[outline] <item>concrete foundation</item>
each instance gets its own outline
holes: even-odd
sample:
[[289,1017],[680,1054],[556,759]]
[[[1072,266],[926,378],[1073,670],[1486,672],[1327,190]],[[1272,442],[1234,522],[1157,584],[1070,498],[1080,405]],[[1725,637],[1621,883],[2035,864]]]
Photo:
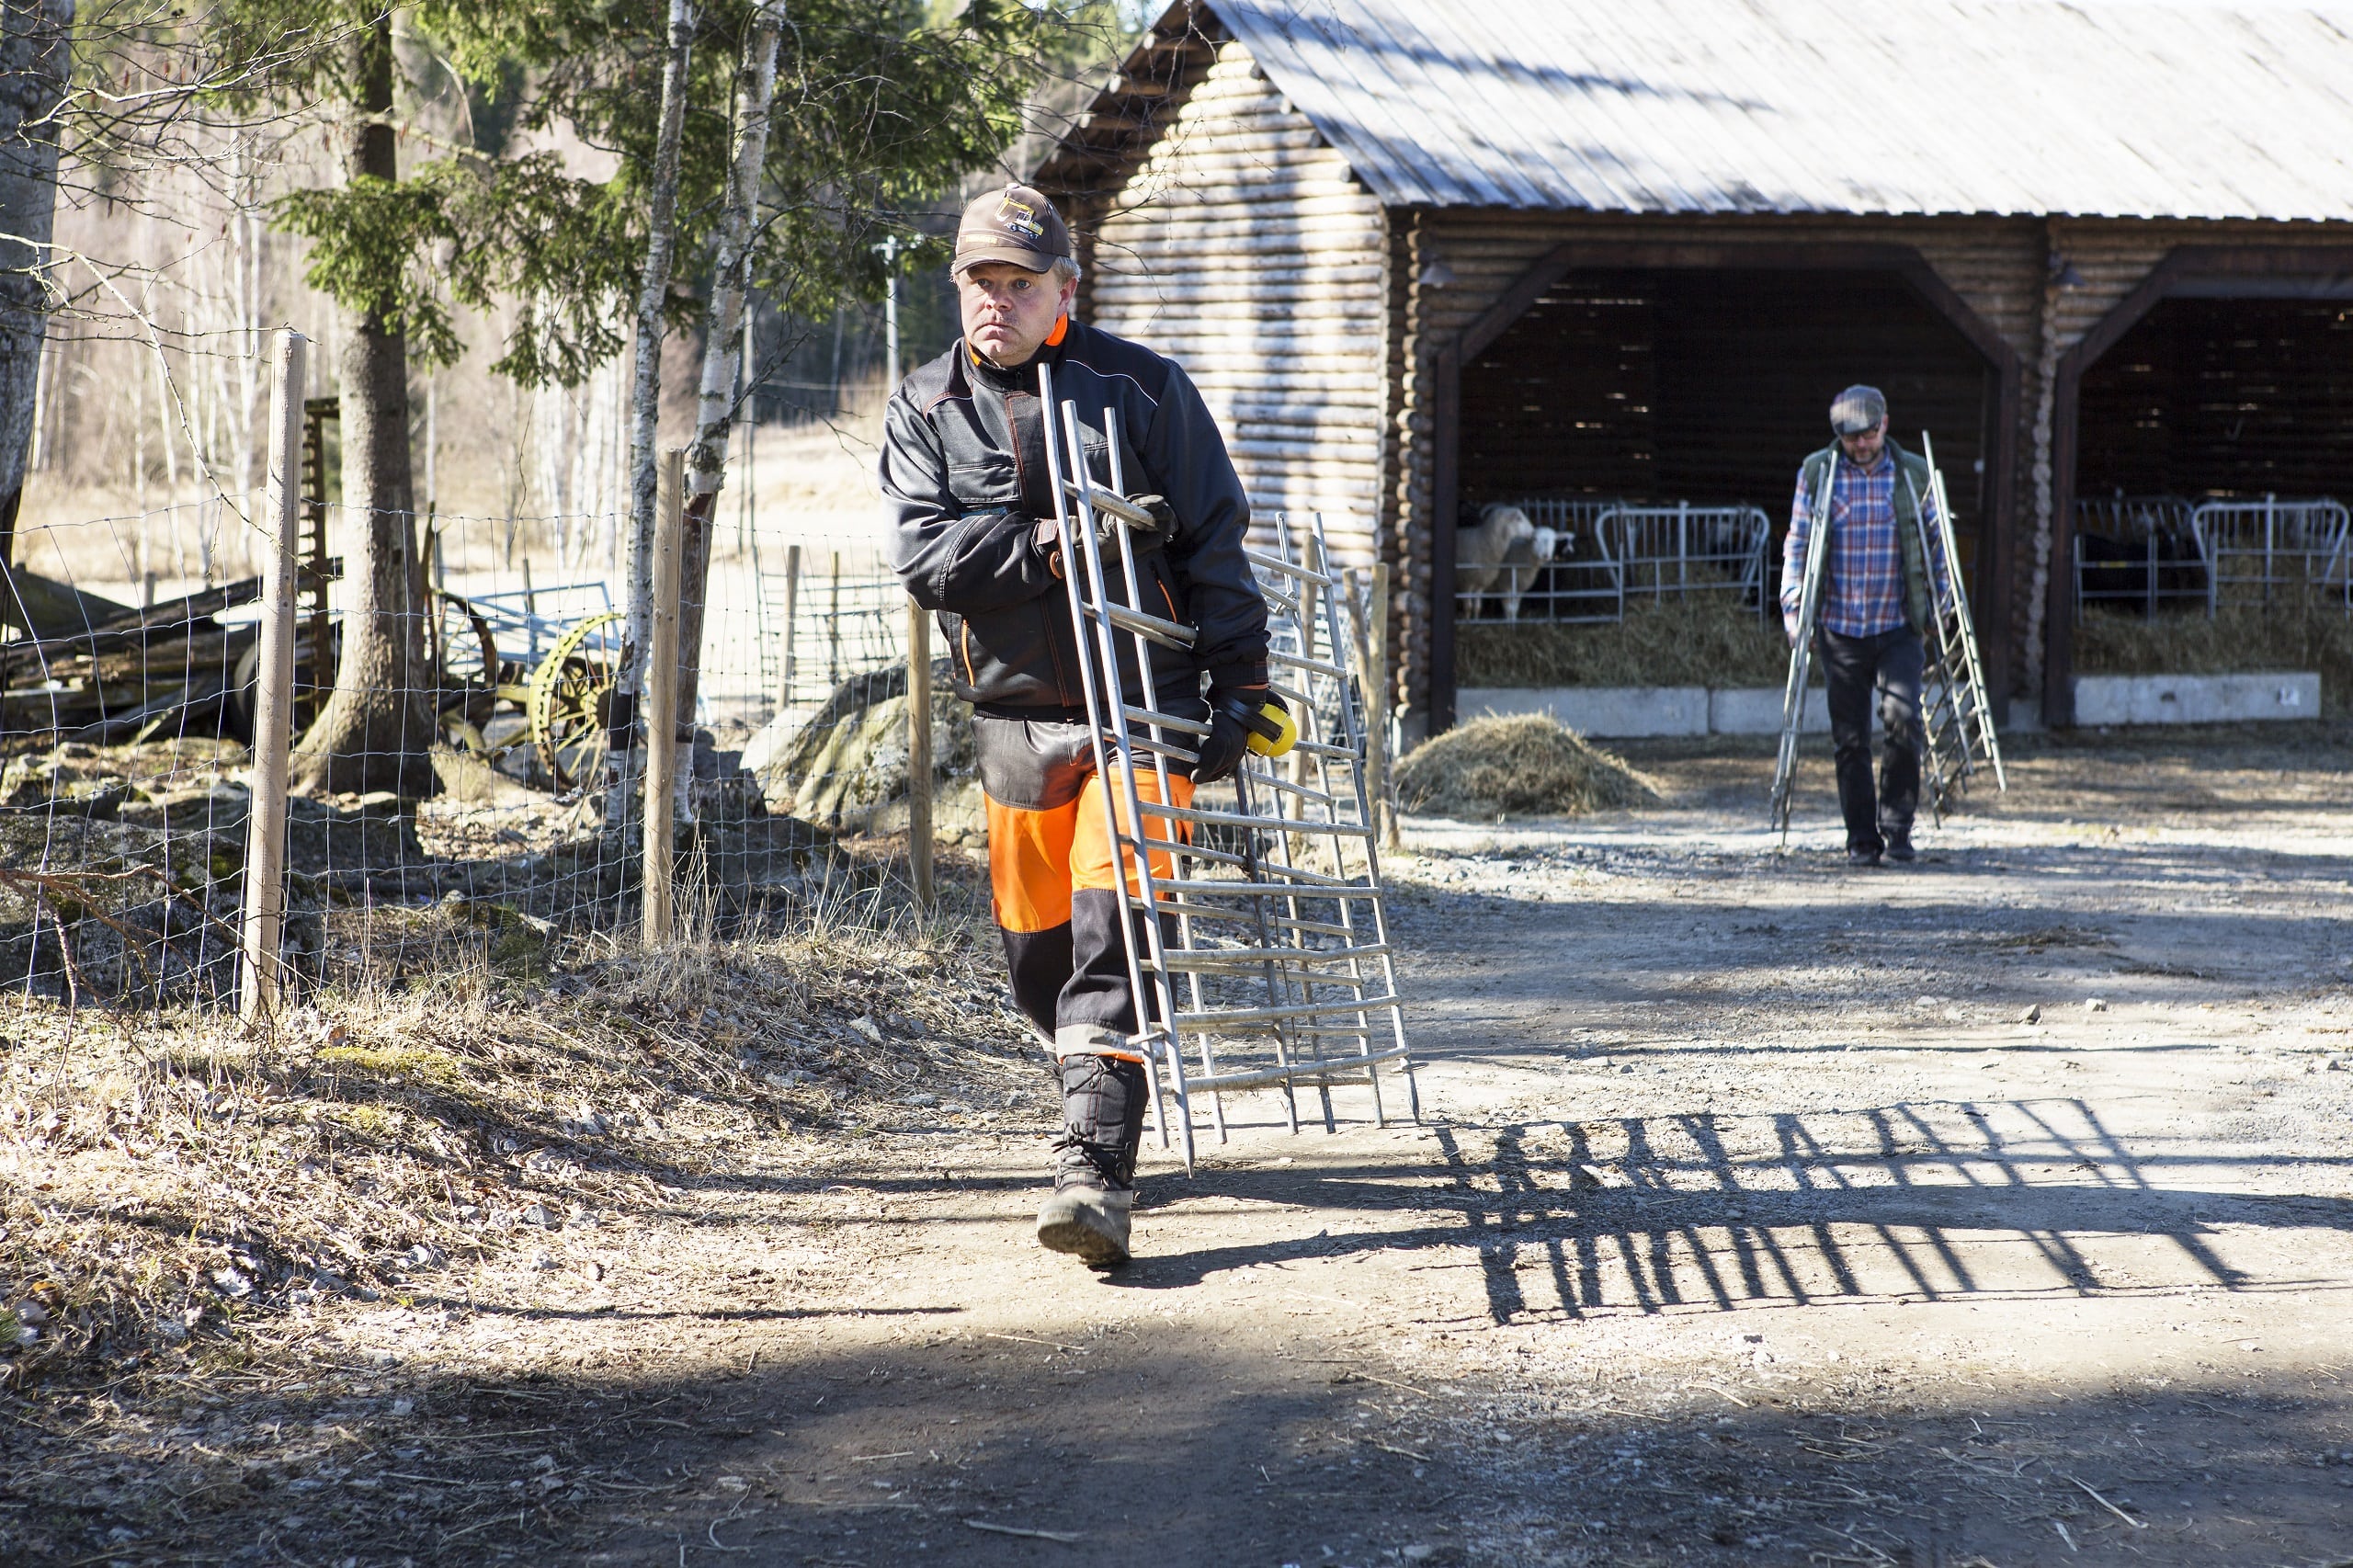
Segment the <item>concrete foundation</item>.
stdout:
[[[1545,713],[1582,734],[1597,738],[1634,738],[1728,734],[1778,734],[1780,727],[1783,696],[1781,688],[1712,689],[1697,687],[1654,687],[1460,688],[1456,713],[1464,720],[1489,714]],[[1802,733],[1827,733],[1826,694],[1818,687],[1809,690]]]
[[2074,682],[2075,724],[2081,726],[2177,724],[2320,718],[2320,677],[2316,671],[2195,676],[2078,676]]

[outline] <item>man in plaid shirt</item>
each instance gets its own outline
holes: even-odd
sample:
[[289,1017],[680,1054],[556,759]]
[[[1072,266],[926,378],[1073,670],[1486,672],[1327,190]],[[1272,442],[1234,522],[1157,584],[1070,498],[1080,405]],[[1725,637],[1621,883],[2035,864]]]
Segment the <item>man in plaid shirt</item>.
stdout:
[[[1802,466],[1785,549],[1782,602],[1785,628],[1794,644],[1818,488],[1838,455],[1830,494],[1828,558],[1817,611],[1817,645],[1825,676],[1836,778],[1851,866],[1915,860],[1911,834],[1919,789],[1924,635],[1949,585],[1948,568],[1938,547],[1927,464],[1886,437],[1886,404],[1878,389],[1857,384],[1841,392],[1830,409],[1836,443],[1809,456]],[[1876,792],[1870,753],[1871,699],[1876,688],[1886,739]]]

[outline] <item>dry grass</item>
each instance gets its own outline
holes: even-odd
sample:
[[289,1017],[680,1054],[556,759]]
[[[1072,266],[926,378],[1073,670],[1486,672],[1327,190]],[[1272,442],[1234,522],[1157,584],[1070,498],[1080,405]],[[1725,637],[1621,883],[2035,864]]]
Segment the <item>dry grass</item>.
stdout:
[[1464,819],[1495,818],[1508,813],[1568,814],[1657,802],[1661,797],[1655,786],[1616,756],[1594,746],[1556,721],[1542,715],[1474,718],[1423,744],[1405,758],[1394,775],[1399,794],[1408,810]]
[[2075,636],[2075,664],[2078,673],[2166,675],[2315,670],[2320,672],[2324,714],[2334,719],[2353,716],[2353,620],[2341,603],[2285,597],[2269,607],[2226,607],[2211,618],[2198,612],[2165,612],[2152,619],[2093,609],[2084,615]]
[[790,936],[725,944],[697,933],[663,950],[625,950],[520,987],[480,964],[394,991],[325,994],[266,1039],[246,1039],[216,1017],[157,1020],[26,1003],[0,1020],[0,1388],[60,1378],[219,1371],[246,1357],[247,1327],[333,1293],[373,1297],[570,1226],[625,1222],[656,1187],[716,1169],[743,1140],[807,1140],[814,1159],[887,1103],[927,1095],[944,1116],[975,1116],[1037,1072],[1019,1023],[1005,1009],[977,875],[962,867],[952,918],[820,906]]
[[1730,593],[1630,601],[1622,622],[1589,625],[1469,623],[1457,627],[1458,681],[1471,687],[1640,686],[1771,687],[1784,683],[1790,651],[1778,619],[1764,620]]

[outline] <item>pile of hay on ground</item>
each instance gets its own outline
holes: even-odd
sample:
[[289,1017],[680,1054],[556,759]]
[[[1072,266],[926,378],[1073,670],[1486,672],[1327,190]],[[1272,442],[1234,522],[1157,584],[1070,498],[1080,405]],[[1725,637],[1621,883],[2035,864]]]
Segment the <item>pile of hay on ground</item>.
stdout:
[[1396,790],[1405,810],[1465,819],[1483,819],[1507,814],[1574,814],[1619,807],[1656,803],[1661,798],[1654,786],[1618,756],[1596,747],[1548,715],[1486,716],[1467,722],[1423,744],[1404,759],[1395,771]]

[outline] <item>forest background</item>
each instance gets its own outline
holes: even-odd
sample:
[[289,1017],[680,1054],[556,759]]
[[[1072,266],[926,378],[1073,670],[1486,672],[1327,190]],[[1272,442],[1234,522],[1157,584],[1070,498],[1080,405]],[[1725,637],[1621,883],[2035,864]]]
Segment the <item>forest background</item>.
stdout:
[[[160,5],[8,4],[13,45],[71,28],[65,102],[17,132],[58,139],[52,248],[20,247],[12,273],[37,278],[46,308],[26,428],[17,539],[113,517],[133,560],[82,563],[85,588],[164,597],[254,572],[261,538],[225,511],[264,479],[267,334],[290,324],[314,340],[307,396],[337,394],[357,312],[316,272],[346,214],[332,206],[355,116],[335,92],[349,44],[294,27],[258,45],[256,31],[299,13],[253,0],[193,12]],[[1142,28],[1139,0],[1080,0],[1040,9],[1007,3],[988,26],[1003,44],[930,170],[882,169],[866,189],[763,190],[763,224],[799,199],[832,243],[796,243],[751,278],[747,360],[713,546],[722,562],[756,533],[865,553],[872,541],[872,446],[886,390],[883,240],[897,238],[901,370],[940,351],[957,332],[940,244],[968,194],[1015,175]],[[436,354],[410,335],[405,428],[416,511],[491,521],[507,553],[553,574],[623,574],[628,566],[633,290],[572,302],[585,312],[558,353],[520,354],[548,298],[505,285],[471,302],[452,275],[457,235],[421,244],[426,268],[407,281],[447,330]],[[665,19],[659,0],[635,0],[636,16],[602,23],[603,61],[557,58],[532,6],[477,8],[471,27],[436,32],[442,17],[405,8],[381,13],[391,48],[389,128],[404,185],[423,166],[538,165],[620,203],[645,199],[646,60]],[[684,445],[693,435],[716,274],[713,213],[686,213],[660,347],[660,447]],[[733,46],[717,6],[696,17],[698,66],[685,134],[716,165],[734,120]],[[827,8],[864,29],[951,38],[973,8],[930,0],[854,0]],[[640,215],[604,213],[619,252],[604,281],[631,282],[643,256]],[[780,138],[799,112],[820,139],[839,105],[796,105],[787,79],[775,105]],[[342,501],[340,431],[328,426],[327,487]],[[362,30],[375,12],[327,6],[321,20]]]

